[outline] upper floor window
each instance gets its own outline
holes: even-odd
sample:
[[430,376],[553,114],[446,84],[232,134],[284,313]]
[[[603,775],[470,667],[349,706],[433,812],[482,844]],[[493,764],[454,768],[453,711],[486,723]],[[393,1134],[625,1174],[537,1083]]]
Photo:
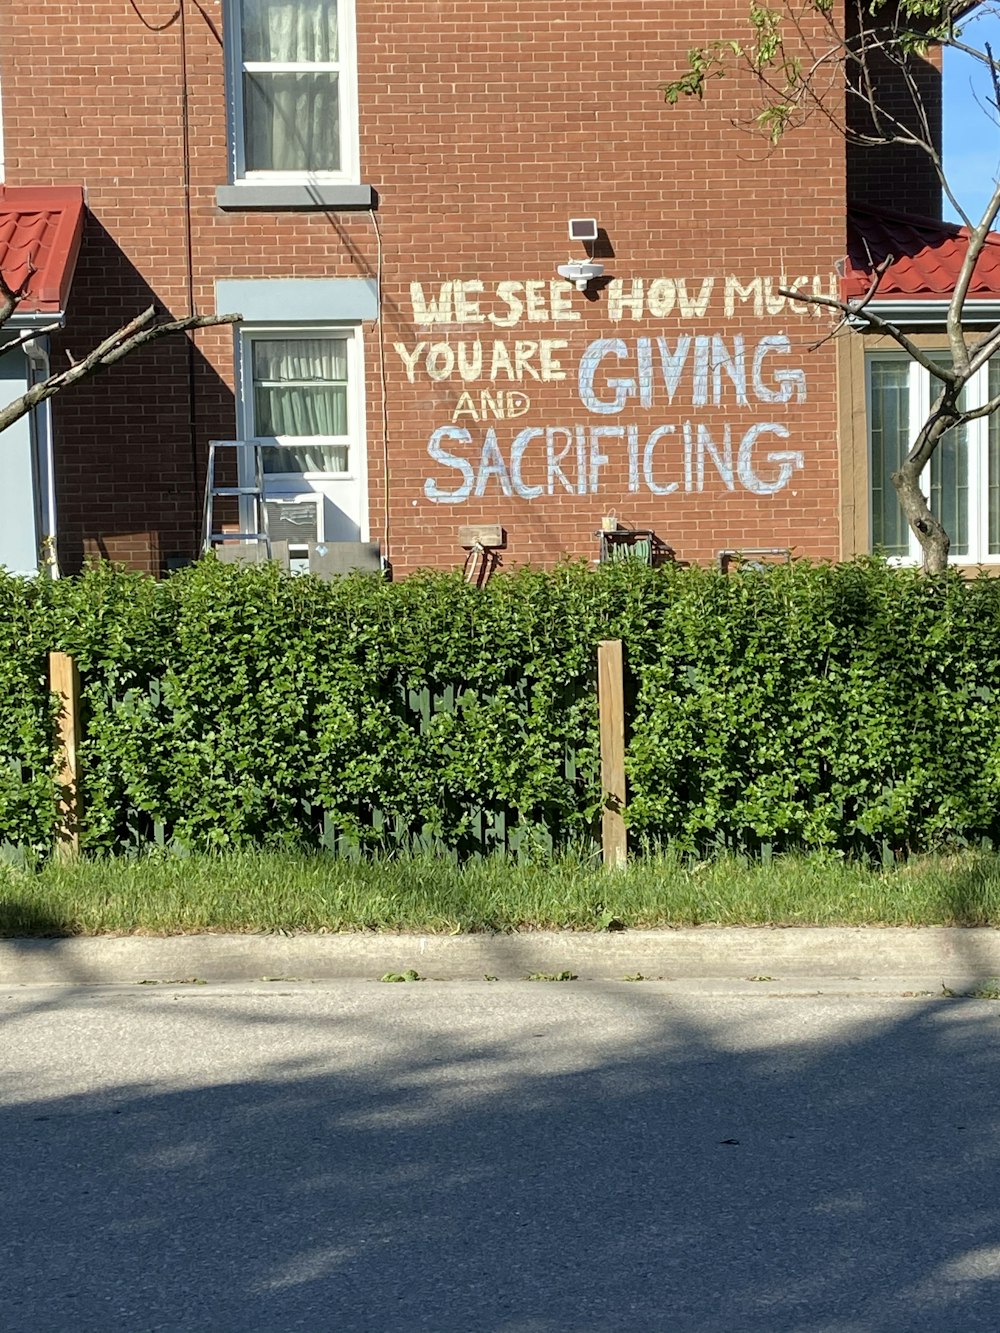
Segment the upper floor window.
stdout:
[[[868,359],[868,382],[872,539],[873,547],[904,561],[919,561],[920,548],[906,521],[890,477],[900,467],[929,411],[939,384],[926,369],[902,354],[877,354]],[[950,556],[959,563],[996,563],[1000,558],[1000,414],[965,422],[947,433],[936,449],[921,481],[932,511],[943,524],[951,539]],[[969,383],[962,400],[973,407],[987,403],[1000,394],[1000,360],[985,365]]]
[[299,181],[306,179],[357,181],[357,146],[356,73],[353,31],[353,0],[230,0],[227,30],[230,55],[233,179]]

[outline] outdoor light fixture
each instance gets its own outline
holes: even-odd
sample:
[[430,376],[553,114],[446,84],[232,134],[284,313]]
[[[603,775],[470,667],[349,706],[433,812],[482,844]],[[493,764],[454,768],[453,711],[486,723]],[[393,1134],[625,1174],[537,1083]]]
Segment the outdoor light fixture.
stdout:
[[598,235],[598,227],[595,219],[585,218],[579,218],[569,220],[569,239],[587,242],[595,242]]
[[557,266],[557,271],[560,276],[574,283],[578,291],[584,291],[590,282],[602,276],[604,272],[604,266],[593,259],[592,245],[598,239],[598,227],[596,219],[588,218],[574,218],[569,220],[569,239],[583,242],[587,248],[588,257],[587,261],[573,261]]

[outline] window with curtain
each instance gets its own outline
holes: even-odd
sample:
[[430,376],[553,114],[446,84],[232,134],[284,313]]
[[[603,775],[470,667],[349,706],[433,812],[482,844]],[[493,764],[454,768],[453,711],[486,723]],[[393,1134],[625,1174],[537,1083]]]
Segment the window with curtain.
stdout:
[[264,470],[269,473],[345,473],[349,465],[349,365],[347,337],[315,336],[294,338],[261,336],[249,340],[249,368],[252,385],[252,434],[259,439],[273,439],[276,443],[263,449]]
[[[895,559],[918,560],[921,550],[904,517],[890,477],[902,463],[939,390],[939,383],[925,368],[901,355],[872,355],[868,361],[868,391],[872,547]],[[1000,422],[996,414],[954,428],[942,439],[921,481],[933,513],[941,520],[951,538],[951,557],[961,562],[982,563],[1000,558]],[[964,391],[962,404],[982,405],[1000,395],[1000,361],[992,362],[977,374]]]
[[239,20],[238,115],[242,162],[237,162],[237,175],[268,173],[336,175],[347,171],[344,130],[347,84],[354,77],[345,60],[344,21],[346,0],[234,0]]

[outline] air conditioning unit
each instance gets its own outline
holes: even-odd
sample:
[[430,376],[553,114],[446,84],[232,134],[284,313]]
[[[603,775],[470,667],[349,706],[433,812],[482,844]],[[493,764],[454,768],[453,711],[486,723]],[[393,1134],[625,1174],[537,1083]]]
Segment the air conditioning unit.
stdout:
[[311,492],[303,495],[281,496],[268,496],[265,502],[269,535],[272,541],[286,541],[290,547],[303,547],[310,543],[322,542],[324,538],[323,512],[324,498],[321,494]]

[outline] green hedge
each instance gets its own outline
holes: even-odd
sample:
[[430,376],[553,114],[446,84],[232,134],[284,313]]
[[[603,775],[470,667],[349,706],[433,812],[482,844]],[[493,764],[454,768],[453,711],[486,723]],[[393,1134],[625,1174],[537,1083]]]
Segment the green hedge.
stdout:
[[45,686],[46,653],[56,647],[75,656],[84,680],[84,844],[92,850],[117,850],[171,840],[191,848],[320,843],[341,849],[437,846],[460,854],[497,847],[551,848],[592,838],[600,807],[593,669],[597,641],[622,637],[630,670],[629,815],[636,846],[671,844],[687,853],[822,848],[879,855],[1000,840],[1000,580],[929,579],[870,560],[839,566],[793,565],[725,577],[709,570],[574,566],[498,576],[481,592],[451,575],[425,575],[393,585],[362,576],[326,584],[264,568],[239,569],[210,560],[161,582],[102,566],[54,584],[0,577],[0,842],[46,849],[56,811],[52,772],[53,710]]
[[547,846],[585,836],[596,804],[595,707],[589,680],[597,623],[586,576],[579,568],[551,576],[528,573],[493,584],[486,598],[454,576],[416,578],[394,585],[361,576],[327,583],[283,576],[272,568],[233,569],[210,560],[161,584],[94,569],[68,595],[59,621],[58,646],[75,655],[86,683],[87,739],[84,749],[86,845],[110,849],[156,837],[196,847],[324,841],[339,847],[444,847],[470,851],[532,840]]
[[47,653],[51,644],[53,620],[48,595],[52,585],[12,578],[0,572],[0,843],[44,849],[48,844],[56,809],[56,794],[51,775],[56,709],[47,688]]

